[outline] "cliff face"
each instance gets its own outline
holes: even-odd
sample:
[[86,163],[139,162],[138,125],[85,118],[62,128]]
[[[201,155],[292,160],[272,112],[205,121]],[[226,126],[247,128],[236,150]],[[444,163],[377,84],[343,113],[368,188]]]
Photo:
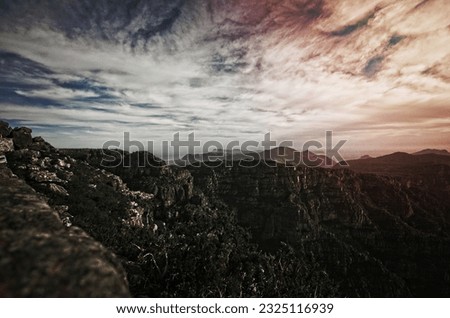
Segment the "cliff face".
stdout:
[[0,200],[1,204],[0,223],[0,297],[129,297],[128,286],[125,273],[118,259],[108,250],[89,236],[82,230],[76,227],[66,228],[55,210],[51,209],[45,201],[29,186],[19,179],[4,165],[0,165]]
[[[59,157],[55,149],[41,138],[31,138],[31,130],[26,128],[12,129],[5,122],[0,122],[0,145],[8,145],[0,148],[0,156],[6,154],[10,163],[2,162],[0,166],[0,297],[126,297],[130,296],[126,274],[120,261],[115,255],[81,229],[72,225],[72,221],[67,212],[68,206],[59,205],[54,201],[51,208],[47,202],[48,198],[42,194],[50,193],[64,201],[69,196],[64,186],[73,175],[69,168],[73,160],[63,157]],[[9,167],[21,174],[21,179],[11,171]],[[26,183],[24,179],[35,188]]]
[[[281,241],[304,248],[315,253],[333,276],[342,278],[341,286],[350,293],[355,292],[361,295],[382,295],[387,293],[386,288],[395,284],[394,293],[407,286],[412,295],[440,295],[449,293],[448,276],[448,262],[444,260],[450,256],[448,213],[450,209],[448,202],[439,201],[431,194],[416,188],[405,188],[400,180],[372,175],[362,175],[346,170],[334,170],[282,167],[271,168],[261,164],[255,168],[249,169],[244,167],[191,169],[196,186],[202,188],[208,196],[217,197],[236,210],[239,223],[251,230],[260,246],[269,250],[276,249]],[[369,292],[360,290],[360,284],[367,284]],[[350,269],[357,271],[351,274]]]
[[[204,164],[197,167],[180,168],[169,166],[147,153],[114,153],[115,159],[107,165],[101,165],[103,155],[101,150],[56,150],[40,138],[33,138],[31,143],[15,145],[15,150],[7,153],[8,165],[18,176],[46,198],[59,215],[55,217],[67,227],[80,227],[118,256],[126,270],[132,294],[150,296],[269,296],[286,297],[329,296],[450,296],[450,278],[449,202],[429,191],[428,187],[409,186],[401,180],[387,176],[360,174],[348,170],[277,166],[269,167],[262,162],[251,168],[243,166],[209,168]],[[138,166],[145,156],[152,164]],[[117,162],[127,163],[117,166]]]

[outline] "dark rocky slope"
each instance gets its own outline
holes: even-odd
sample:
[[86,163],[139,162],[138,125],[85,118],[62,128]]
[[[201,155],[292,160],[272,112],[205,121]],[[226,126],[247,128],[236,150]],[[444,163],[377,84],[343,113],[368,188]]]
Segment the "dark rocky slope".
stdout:
[[217,196],[236,209],[239,223],[251,229],[260,246],[274,250],[282,240],[294,246],[298,245],[320,257],[320,262],[333,277],[339,280],[346,294],[373,296],[399,293],[404,295],[406,286],[413,295],[430,295],[449,294],[449,264],[447,260],[450,255],[448,216],[450,207],[448,203],[422,199],[422,193],[403,188],[400,182],[392,179],[368,175],[360,175],[344,170],[333,171],[303,168],[291,169],[283,167],[271,168],[261,164],[256,170],[243,167],[204,169],[192,169],[195,181],[211,196]]
[[[9,167],[22,179],[47,198],[50,205],[59,211],[59,216],[67,226],[79,226],[119,257],[126,270],[132,294],[136,296],[252,296],[293,297],[370,296],[386,297],[409,296],[450,296],[450,278],[449,202],[437,199],[427,188],[410,187],[391,177],[358,174],[347,170],[313,169],[301,167],[268,166],[262,162],[251,163],[252,168],[240,166],[211,168],[203,164],[198,167],[179,168],[170,166],[147,153],[108,153],[109,164],[100,164],[105,157],[101,150],[56,150],[38,137],[25,146],[21,144],[7,154]],[[127,164],[117,166],[121,161]]]
[[34,190],[16,177],[12,173],[6,166],[0,164],[0,200],[1,204],[0,225],[0,297],[129,297],[128,286],[125,273],[118,259],[110,252],[80,229],[76,227],[66,228],[56,211],[50,208]]

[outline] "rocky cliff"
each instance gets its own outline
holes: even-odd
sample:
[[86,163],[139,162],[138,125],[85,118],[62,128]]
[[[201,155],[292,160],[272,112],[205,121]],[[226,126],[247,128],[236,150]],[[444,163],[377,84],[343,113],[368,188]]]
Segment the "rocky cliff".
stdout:
[[129,297],[126,275],[120,262],[115,255],[80,229],[76,227],[68,227],[54,209],[50,208],[46,202],[29,186],[22,180],[18,179],[6,166],[0,164],[0,200],[1,204],[0,223],[0,297]]
[[[149,153],[106,153],[111,160],[105,165],[105,153],[100,150],[57,150],[40,138],[31,138],[27,129],[16,129],[15,137],[9,129],[7,139],[14,144],[7,151],[7,165],[19,178],[37,191],[58,214],[57,220],[68,228],[79,227],[116,256],[126,271],[131,293],[135,296],[205,296],[329,297],[334,296],[394,297],[399,296],[450,296],[450,260],[449,217],[450,203],[437,197],[426,187],[409,187],[395,177],[358,173],[341,169],[326,169],[276,165],[269,166],[262,162],[251,163],[251,168],[241,165],[210,167],[205,164],[184,168],[169,166]],[[48,246],[46,253],[59,252]],[[23,231],[33,231],[30,223]]]

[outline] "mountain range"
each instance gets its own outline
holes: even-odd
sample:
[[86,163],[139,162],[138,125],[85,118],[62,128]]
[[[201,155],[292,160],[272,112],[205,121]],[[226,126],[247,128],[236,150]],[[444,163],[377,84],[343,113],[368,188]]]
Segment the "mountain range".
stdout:
[[[39,137],[32,137],[31,128],[11,128],[2,122],[0,148],[7,160],[0,168],[2,211],[0,223],[1,296],[84,297],[142,297],[448,297],[450,293],[450,157],[445,155],[396,153],[378,158],[349,161],[349,167],[334,165],[332,169],[293,164],[285,158],[291,153],[290,149],[265,152],[262,160],[245,160],[231,166],[222,165],[212,166],[204,162],[184,167],[169,164],[147,152],[110,152],[99,149],[57,149]],[[268,154],[275,155],[275,164],[266,164]],[[106,155],[115,159],[101,164]]]
[[302,152],[290,147],[275,147],[269,150],[248,152],[237,150],[219,150],[215,152],[211,152],[202,154],[191,154],[185,155],[182,159],[177,161],[176,163],[190,165],[201,162],[222,161],[226,162],[253,161],[262,161],[268,163],[282,164],[290,166],[295,166],[302,165],[312,167],[317,167],[332,168],[336,163],[336,161],[322,154],[316,154],[308,150]]

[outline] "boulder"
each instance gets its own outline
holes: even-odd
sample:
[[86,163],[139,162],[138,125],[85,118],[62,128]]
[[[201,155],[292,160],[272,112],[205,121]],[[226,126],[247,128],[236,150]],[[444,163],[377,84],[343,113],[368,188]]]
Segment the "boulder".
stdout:
[[49,154],[47,153],[52,153],[56,152],[56,149],[42,138],[42,137],[39,136],[32,139],[32,144],[27,147],[31,150],[35,150],[43,152]]
[[11,129],[8,123],[0,120],[0,137],[8,137],[10,135],[11,131]]
[[31,132],[32,134],[32,130],[30,128],[22,127],[20,128],[15,128],[12,132],[12,136],[14,143],[15,148],[18,149],[27,149],[32,143],[33,142]]
[[4,154],[8,152],[10,152],[14,150],[14,147],[13,140],[9,138],[4,138],[0,137],[0,154]]

